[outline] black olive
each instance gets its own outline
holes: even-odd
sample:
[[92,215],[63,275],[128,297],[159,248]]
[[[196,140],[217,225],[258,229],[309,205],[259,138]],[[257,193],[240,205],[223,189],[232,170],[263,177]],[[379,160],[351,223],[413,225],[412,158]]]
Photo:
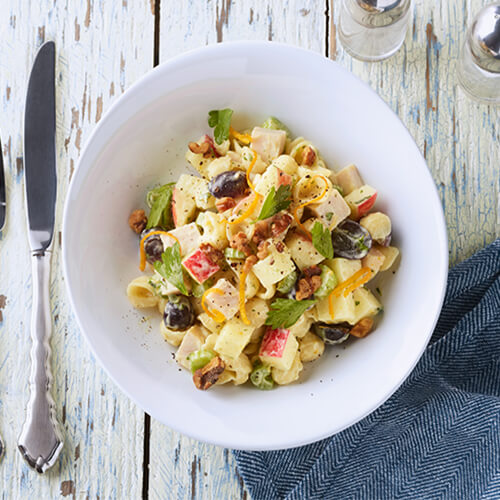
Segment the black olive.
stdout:
[[235,198],[244,194],[248,189],[248,185],[245,172],[240,170],[233,170],[224,172],[214,177],[209,183],[208,188],[210,193],[216,198],[229,197]]
[[323,339],[325,343],[331,345],[338,344],[343,342],[349,337],[349,333],[351,328],[348,324],[343,323],[343,324],[334,325],[321,323],[315,323],[313,326],[314,331],[319,337]]
[[[144,249],[148,263],[152,263],[161,260],[161,257],[164,251],[164,246],[162,241],[160,235],[156,234],[149,237],[144,241]],[[141,233],[141,238],[145,236],[149,233],[159,230],[161,228],[153,228],[148,230],[144,230],[142,234]]]
[[170,294],[167,298],[167,302],[165,306],[164,314],[163,318],[165,326],[169,329],[177,331],[182,331],[187,329],[194,324],[195,316],[193,308],[188,298],[182,295],[176,294]]
[[353,260],[354,259],[362,259],[367,255],[372,245],[372,239],[369,232],[363,227],[353,220],[348,219],[341,223],[338,227],[333,230],[332,235],[332,242],[335,256]]

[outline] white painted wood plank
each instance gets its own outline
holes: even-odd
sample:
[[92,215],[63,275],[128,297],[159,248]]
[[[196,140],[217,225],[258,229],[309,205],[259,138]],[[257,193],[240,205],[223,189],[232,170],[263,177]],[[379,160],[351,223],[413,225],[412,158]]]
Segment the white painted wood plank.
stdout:
[[[365,63],[355,60],[344,52],[338,40],[332,44],[332,56],[372,86],[402,119],[424,154],[437,186],[444,207],[449,236],[450,264],[457,263],[500,236],[499,196],[500,166],[500,109],[478,104],[467,98],[457,87],[455,65],[465,37],[466,29],[474,15],[489,0],[460,0],[453,2],[435,2],[431,0],[417,0],[413,8],[414,18],[403,47],[394,57],[379,63]],[[334,1],[329,4],[333,19],[331,25],[334,32],[338,20],[338,2]]]
[[[160,20],[160,61],[164,61],[184,51],[210,43],[243,39],[281,41],[325,53],[326,31],[325,3],[315,1],[281,0],[238,2],[229,0],[205,1],[192,1],[178,3],[162,2]],[[152,419],[150,449],[150,499],[181,499],[185,498],[218,499],[247,498],[248,494],[238,473],[231,451],[186,438]]]
[[6,455],[0,464],[0,497],[6,499],[29,498],[140,498],[142,491],[143,432],[144,414],[120,392],[97,364],[81,336],[69,307],[62,276],[59,233],[55,235],[51,291],[54,326],[52,342],[53,395],[58,409],[58,418],[63,425],[65,445],[59,460],[50,472],[41,477],[26,466],[16,448],[16,442],[24,417],[27,389],[30,339],[28,329],[31,298],[30,264],[25,221],[22,174],[22,121],[27,78],[37,47],[46,39],[55,40],[57,49],[57,131],[58,183],[57,225],[60,230],[63,204],[69,180],[84,142],[112,100],[152,66],[154,19],[149,2],[105,2],[101,0],[77,0],[69,2],[61,0],[9,0],[2,2],[0,21],[0,125],[7,171],[8,217],[6,228],[0,236],[0,294],[7,297],[0,321],[0,430],[6,445]]

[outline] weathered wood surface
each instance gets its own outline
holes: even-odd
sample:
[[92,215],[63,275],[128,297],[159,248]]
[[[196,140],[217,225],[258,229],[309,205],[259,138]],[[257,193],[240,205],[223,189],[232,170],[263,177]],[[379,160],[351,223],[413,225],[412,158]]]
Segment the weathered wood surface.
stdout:
[[[142,493],[144,413],[122,394],[94,360],[77,327],[69,307],[63,283],[59,234],[63,205],[70,177],[84,142],[112,100],[153,66],[154,17],[149,2],[135,2],[133,8],[126,2],[105,2],[94,0],[3,0],[0,22],[0,126],[6,170],[8,194],[8,222],[0,238],[0,408],[0,431],[6,446],[6,454],[0,464],[0,497],[4,499],[99,498],[140,498]],[[52,342],[53,393],[64,435],[65,445],[59,460],[49,473],[41,477],[26,466],[16,447],[27,399],[30,337],[28,329],[31,300],[30,265],[24,207],[22,154],[23,149],[22,128],[27,77],[37,48],[44,40],[55,39],[57,50],[57,141],[58,177],[57,227],[52,264],[51,291],[54,326]]]
[[[209,2],[162,3],[160,19],[160,62],[184,51],[209,43],[242,39],[271,40],[289,43],[314,50],[335,59],[373,87],[401,118],[409,129],[427,160],[442,199],[449,231],[451,265],[462,260],[495,238],[499,234],[498,199],[500,160],[498,110],[471,102],[458,91],[453,68],[472,14],[487,2],[478,0],[450,2],[417,1],[414,7],[414,19],[402,50],[388,61],[372,64],[354,61],[342,48],[336,35],[340,1],[263,1],[241,2],[220,0]],[[235,461],[223,450],[188,439],[153,421],[151,434],[150,491],[151,498],[183,498],[189,495],[204,498],[239,498],[247,495],[237,471]],[[167,452],[173,445],[176,449],[173,457]]]
[[[38,2],[7,0],[0,23],[0,126],[8,171],[9,221],[0,240],[0,368],[0,432],[7,444],[7,454],[0,465],[0,491],[3,498],[56,498],[61,495],[77,498],[140,498],[142,494],[144,415],[115,388],[93,359],[79,333],[68,306],[60,269],[60,249],[56,241],[51,289],[55,319],[53,346],[54,394],[65,429],[66,444],[61,459],[46,477],[35,476],[23,463],[14,445],[24,416],[29,340],[30,272],[23,207],[22,180],[22,116],[26,79],[36,48],[44,38],[56,40],[58,48],[58,94],[59,222],[68,181],[83,143],[111,100],[152,66],[154,54],[154,0],[125,0],[115,2],[100,0],[42,0]],[[337,60],[375,88],[404,121],[426,157],[443,201],[449,231],[451,264],[460,261],[499,235],[498,199],[500,159],[499,110],[469,101],[456,87],[454,65],[471,17],[487,0],[458,0],[454,2],[415,1],[414,18],[403,49],[390,60],[372,65],[354,60],[344,52],[336,36],[340,0],[256,0],[241,2],[233,0],[193,0],[175,3],[155,0],[161,11],[157,26],[158,51],[160,62],[187,50],[209,43],[242,39],[275,40],[309,48]],[[149,441],[149,499],[203,498],[210,499],[248,497],[230,451],[191,440],[152,420]]]

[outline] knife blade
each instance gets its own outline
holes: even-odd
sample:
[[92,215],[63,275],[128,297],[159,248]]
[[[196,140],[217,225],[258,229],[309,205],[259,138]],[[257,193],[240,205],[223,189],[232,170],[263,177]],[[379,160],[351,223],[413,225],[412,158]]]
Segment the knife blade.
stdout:
[[0,231],[2,230],[5,222],[6,212],[6,198],[5,179],[3,159],[2,146],[0,140]]
[[26,462],[39,473],[43,473],[55,463],[63,445],[62,438],[56,418],[54,402],[50,393],[51,376],[49,359],[50,351],[49,341],[52,327],[49,291],[51,245],[54,230],[56,191],[56,165],[55,142],[56,121],[55,102],[55,43],[47,42],[38,51],[30,76],[25,108],[24,159],[26,199],[27,208],[29,237],[32,256],[33,300],[30,330],[32,338],[30,384],[30,396],[27,406],[26,418],[18,442],[18,447]]
[[56,120],[55,103],[55,43],[47,42],[40,48],[35,60],[30,76],[27,95],[25,113],[24,142],[24,161],[26,197],[28,217],[29,239],[32,251],[43,251],[48,249],[52,240],[55,214],[56,190],[56,164],[55,141]]

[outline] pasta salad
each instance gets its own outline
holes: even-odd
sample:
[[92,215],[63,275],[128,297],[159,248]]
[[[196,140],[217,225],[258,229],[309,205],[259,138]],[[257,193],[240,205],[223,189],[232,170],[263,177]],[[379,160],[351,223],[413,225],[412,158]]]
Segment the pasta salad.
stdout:
[[232,109],[209,111],[208,124],[214,132],[188,144],[186,159],[199,175],[182,174],[177,181],[154,188],[146,196],[149,213],[141,209],[134,210],[129,217],[129,226],[139,235],[140,269],[144,273],[128,284],[127,296],[135,308],[157,308],[162,316],[159,328],[167,342],[178,348],[175,357],[179,364],[191,372],[195,386],[203,391],[214,385],[230,383],[238,385],[249,381],[259,389],[271,389],[275,385],[290,384],[298,379],[305,363],[318,359],[328,345],[341,343],[352,337],[363,338],[373,330],[375,317],[383,310],[380,300],[367,286],[374,276],[393,267],[400,251],[391,244],[391,221],[388,215],[374,209],[377,190],[364,182],[356,166],[350,165],[336,173],[328,169],[315,145],[301,137],[293,138],[285,125],[273,117],[248,131],[236,131],[231,125]]

